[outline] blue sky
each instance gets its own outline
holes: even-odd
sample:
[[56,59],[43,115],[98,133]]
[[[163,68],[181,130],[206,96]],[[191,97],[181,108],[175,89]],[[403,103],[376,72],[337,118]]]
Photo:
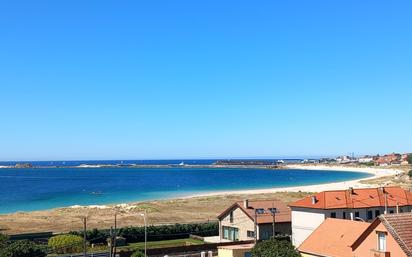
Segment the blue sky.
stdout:
[[412,105],[412,1],[255,1],[152,1],[1,1],[0,7],[0,160],[134,159],[307,156],[397,152],[411,151]]

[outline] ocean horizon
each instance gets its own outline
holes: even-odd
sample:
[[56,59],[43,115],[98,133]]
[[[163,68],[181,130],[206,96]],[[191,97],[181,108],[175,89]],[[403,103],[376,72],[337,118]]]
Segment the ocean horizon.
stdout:
[[6,193],[0,199],[0,213],[2,214],[20,211],[31,211],[78,205],[91,205],[114,204],[150,200],[156,200],[188,196],[205,193],[228,191],[262,189],[311,185],[345,181],[366,178],[373,175],[367,173],[347,171],[339,171],[284,169],[229,168],[183,168],[179,167],[161,168],[131,168],[127,167],[105,168],[82,168],[64,167],[56,168],[50,167],[48,168],[9,168],[0,170],[0,187]]
[[[291,163],[299,162],[307,158],[252,158],[215,158],[193,159],[153,159],[131,160],[56,160],[34,161],[27,160],[13,161],[0,161],[0,166],[13,166],[20,163],[29,163],[35,166],[49,167],[51,166],[66,167],[70,167],[79,166],[83,164],[94,165],[100,164],[105,165],[117,165],[121,164],[128,165],[134,164],[139,165],[176,165],[182,162],[189,165],[210,165],[217,161],[226,160],[249,160],[268,161],[275,162],[281,160]],[[308,158],[312,160],[316,160],[319,158]]]

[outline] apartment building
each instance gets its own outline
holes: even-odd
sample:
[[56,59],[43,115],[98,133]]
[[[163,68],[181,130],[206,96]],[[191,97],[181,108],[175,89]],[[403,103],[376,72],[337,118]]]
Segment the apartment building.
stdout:
[[412,208],[412,193],[399,187],[382,187],[378,188],[362,188],[358,189],[350,188],[346,190],[327,191],[321,192],[297,201],[289,205],[291,209],[292,231],[292,242],[296,247],[300,246],[303,241],[327,218],[333,218],[353,220],[366,221],[370,222],[382,214],[401,213],[410,212]]

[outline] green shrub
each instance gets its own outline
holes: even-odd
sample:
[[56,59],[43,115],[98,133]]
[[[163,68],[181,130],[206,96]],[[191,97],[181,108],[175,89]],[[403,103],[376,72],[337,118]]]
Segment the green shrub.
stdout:
[[145,257],[144,253],[140,251],[138,251],[134,252],[131,256],[132,257]]
[[[105,244],[107,239],[110,235],[110,234],[109,230],[102,230],[95,229],[91,230],[88,230],[86,233],[86,237],[87,241],[91,244]],[[75,231],[77,232],[70,232],[70,234],[79,236],[83,237],[83,231],[79,232]]]
[[252,257],[298,257],[300,256],[298,252],[291,243],[287,240],[282,240],[270,239],[272,240],[268,240],[257,243],[253,249],[252,250]]
[[[148,237],[148,241],[152,241],[167,240],[187,238],[192,234],[202,236],[211,236],[218,235],[219,231],[218,223],[214,222],[209,223],[185,224],[164,225],[158,226],[149,226],[147,229]],[[144,227],[128,227],[120,229],[118,235],[125,238],[128,243],[136,242],[140,242],[144,241]]]
[[26,240],[21,240],[8,244],[7,246],[0,248],[0,256],[3,257],[45,257],[47,254],[47,249],[43,246],[36,245],[34,242]]
[[412,164],[412,154],[410,154],[407,156],[407,160],[409,164]]
[[52,237],[49,239],[48,244],[49,248],[55,253],[61,254],[64,253],[74,253],[81,252],[83,249],[83,238],[79,236],[70,234],[66,234],[64,235],[60,235]]
[[412,171],[411,169],[408,173],[409,177],[412,178]]
[[9,239],[7,235],[0,233],[0,249],[4,248],[7,244],[8,240]]

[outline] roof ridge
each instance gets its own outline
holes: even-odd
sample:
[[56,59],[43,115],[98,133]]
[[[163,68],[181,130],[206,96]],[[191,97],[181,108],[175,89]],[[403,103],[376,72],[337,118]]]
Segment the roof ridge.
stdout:
[[[350,188],[346,189],[341,189],[329,190],[325,190],[321,192],[315,193],[318,194],[319,194],[323,192],[341,192],[346,191]],[[375,190],[379,188],[380,187],[364,187],[360,188],[352,188],[355,190]],[[382,188],[400,188],[404,190],[406,190],[401,187],[402,186],[398,186],[392,185],[394,186],[382,186]]]

